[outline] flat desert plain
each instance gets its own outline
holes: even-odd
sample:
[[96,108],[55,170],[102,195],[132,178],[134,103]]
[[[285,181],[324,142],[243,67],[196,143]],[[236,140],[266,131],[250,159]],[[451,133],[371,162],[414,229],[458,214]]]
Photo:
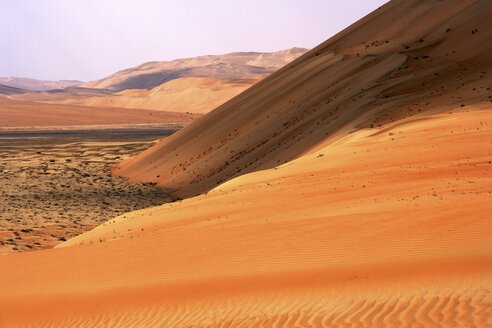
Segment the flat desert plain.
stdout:
[[157,127],[142,127],[111,128],[78,126],[76,130],[66,127],[62,129],[53,127],[49,130],[30,129],[0,130],[0,253],[32,250],[52,247],[70,238],[87,231],[115,216],[132,210],[159,205],[172,200],[162,189],[157,189],[153,183],[131,184],[122,178],[111,176],[111,169],[114,164],[152,146],[154,141],[171,134],[181,127],[180,125],[161,125]]
[[200,116],[197,114],[185,113],[163,112],[154,111],[139,109],[131,109],[112,107],[94,107],[71,105],[62,105],[50,104],[21,100],[15,100],[0,96],[0,129],[12,129],[21,127],[26,128],[52,127],[75,126],[120,125],[181,123],[185,124]]

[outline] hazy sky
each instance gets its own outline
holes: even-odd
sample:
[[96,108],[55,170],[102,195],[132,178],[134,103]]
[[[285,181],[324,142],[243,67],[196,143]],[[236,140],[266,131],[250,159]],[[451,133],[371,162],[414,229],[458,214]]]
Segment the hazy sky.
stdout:
[[43,79],[75,79],[87,81],[103,77],[119,70],[154,60],[167,60],[207,54],[218,54],[236,51],[274,51],[296,46],[312,48],[386,2],[388,0],[0,0],[0,76],[13,76]]

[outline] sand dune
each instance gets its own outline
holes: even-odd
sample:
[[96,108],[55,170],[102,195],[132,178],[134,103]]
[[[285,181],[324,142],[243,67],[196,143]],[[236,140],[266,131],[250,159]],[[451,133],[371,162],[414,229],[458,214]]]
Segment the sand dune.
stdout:
[[85,83],[80,85],[82,87],[107,89],[115,91],[119,91],[127,89],[151,89],[171,80],[183,77],[203,77],[223,79],[227,80],[234,79],[256,78],[266,76],[293,60],[307,51],[307,49],[297,48],[284,50],[270,53],[252,52],[240,52],[221,55],[212,55],[158,62],[151,62],[140,65],[133,68],[126,69],[99,80]]
[[54,249],[0,256],[0,327],[94,327],[457,327],[492,327],[492,201],[492,112],[491,43],[492,25],[488,23],[492,5],[488,0],[456,0],[440,1],[394,0],[272,75],[160,143],[118,166],[114,172],[135,181],[154,181],[186,198],[178,202],[126,213],[64,243]]
[[444,112],[453,107],[490,104],[492,100],[490,60],[492,45],[487,41],[492,32],[492,25],[487,22],[492,10],[489,1],[447,1],[443,2],[399,1],[391,2],[252,87],[179,133],[120,166],[115,172],[134,181],[153,181],[184,196],[197,195],[233,177],[282,164],[299,156],[309,149],[325,142],[330,142],[360,128],[377,126],[411,116],[419,117],[438,112]]
[[423,326],[428,327],[488,327],[492,324],[490,283],[492,276],[491,210],[492,176],[490,141],[492,137],[492,110],[453,113],[358,132],[279,167],[238,177],[201,196],[166,205],[128,213],[65,243],[62,248],[0,257],[2,272],[0,279],[0,317],[6,327],[41,326],[174,327],[266,326],[334,327],[352,325],[367,327]]
[[0,97],[0,128],[25,127],[35,127],[75,126],[133,124],[158,123],[176,123],[187,124],[200,115],[192,114],[168,112],[160,112],[137,109],[133,109],[102,107],[86,107],[71,105],[64,105],[46,104],[35,102],[13,100]]

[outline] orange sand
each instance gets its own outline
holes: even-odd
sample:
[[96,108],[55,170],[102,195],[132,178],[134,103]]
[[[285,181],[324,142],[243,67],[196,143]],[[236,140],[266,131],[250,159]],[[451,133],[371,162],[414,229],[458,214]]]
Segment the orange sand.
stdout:
[[363,130],[282,166],[233,179],[204,195],[159,207],[128,213],[65,243],[66,247],[0,257],[0,318],[6,327],[33,325],[56,327],[77,326],[137,327],[244,326],[334,326],[348,324],[376,327],[421,324],[425,326],[452,327],[460,326],[487,327],[492,324],[490,284],[492,280],[492,205],[490,201],[492,190],[492,109],[449,114],[378,129]]
[[394,0],[174,135],[118,167],[115,172],[134,181],[155,181],[183,196],[196,196],[174,203],[124,214],[51,250],[0,256],[0,326],[79,327],[343,327],[492,327],[492,146],[491,67],[492,3],[487,0],[454,0],[440,1]]
[[89,107],[69,105],[60,105],[48,104],[26,101],[18,101],[0,97],[0,128],[27,127],[82,125],[104,125],[158,123],[188,123],[201,115],[194,114],[167,112],[159,112],[146,110],[136,109],[101,107]]

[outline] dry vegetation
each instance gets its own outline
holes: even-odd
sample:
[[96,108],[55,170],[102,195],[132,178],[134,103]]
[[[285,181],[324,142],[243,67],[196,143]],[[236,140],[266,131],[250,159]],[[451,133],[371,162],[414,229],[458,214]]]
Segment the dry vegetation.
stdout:
[[151,184],[130,184],[125,179],[111,176],[110,169],[117,161],[137,153],[149,147],[153,142],[84,142],[65,144],[46,144],[42,142],[32,143],[28,146],[11,144],[6,146],[0,143],[0,252],[21,251],[51,247],[90,229],[121,213],[165,203],[169,200],[164,191]]

